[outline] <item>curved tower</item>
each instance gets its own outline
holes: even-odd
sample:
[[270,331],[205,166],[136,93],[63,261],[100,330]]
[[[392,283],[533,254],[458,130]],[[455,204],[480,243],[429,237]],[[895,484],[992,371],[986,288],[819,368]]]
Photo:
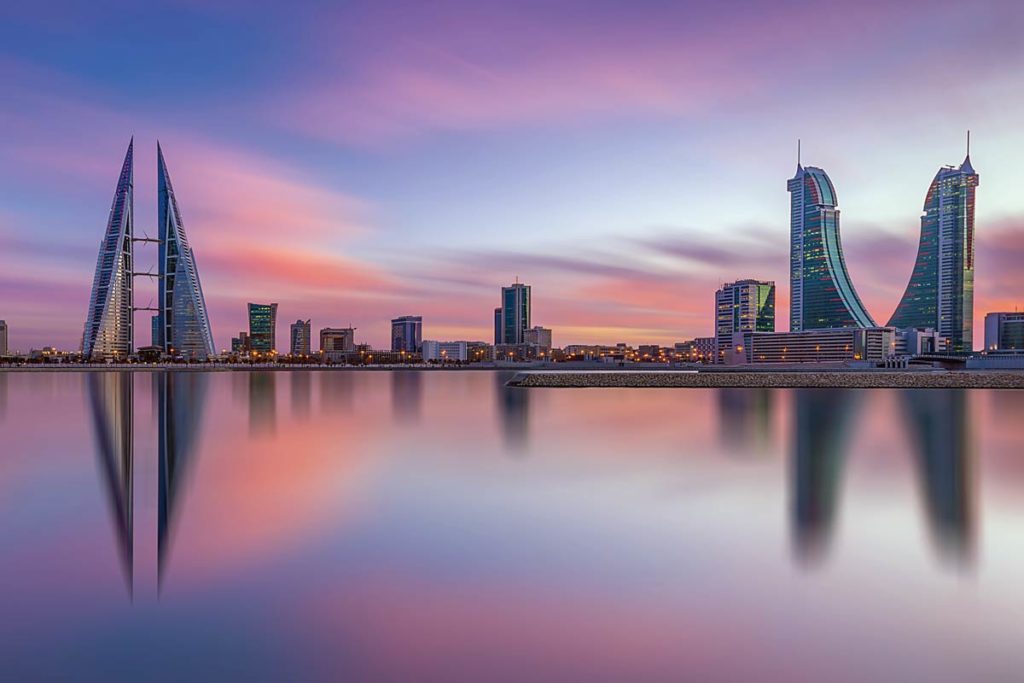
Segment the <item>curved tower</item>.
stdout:
[[81,345],[82,357],[92,360],[123,359],[133,352],[133,141],[131,139],[125,156],[110,211],[105,235],[100,247]]
[[197,360],[204,360],[215,353],[210,324],[194,256],[186,236],[180,212],[161,149],[158,142],[158,168],[159,288],[158,320],[159,336],[158,342],[166,352]]
[[854,327],[874,327],[875,323],[864,307],[850,280],[841,246],[836,192],[832,183],[824,170],[814,167],[803,167],[798,163],[796,175],[786,183],[791,196],[791,272],[790,331],[816,329]]
[[940,168],[929,187],[924,203],[918,254],[912,274],[904,294],[888,325],[901,328],[925,327],[934,329],[949,341],[952,351],[973,351],[973,320],[975,193],[980,179],[972,167],[968,151],[965,161],[958,167],[948,166]]

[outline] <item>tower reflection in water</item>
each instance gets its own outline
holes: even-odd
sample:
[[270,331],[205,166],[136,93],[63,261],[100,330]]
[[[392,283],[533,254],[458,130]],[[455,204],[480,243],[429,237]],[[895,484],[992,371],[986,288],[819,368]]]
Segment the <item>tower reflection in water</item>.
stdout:
[[912,442],[915,446],[924,503],[932,536],[941,559],[955,565],[970,565],[975,557],[977,530],[977,515],[975,465],[968,424],[967,407],[968,392],[961,390],[931,390],[920,389],[901,391],[901,401]]
[[495,372],[494,377],[494,392],[501,425],[505,449],[509,453],[518,454],[526,451],[528,443],[529,416],[530,406],[529,400],[531,390],[517,387],[508,387],[507,382],[516,373],[506,372]]
[[203,413],[208,377],[206,373],[187,372],[183,373],[157,373],[154,384],[154,390],[158,395],[159,412],[158,417],[158,468],[159,472],[158,507],[158,584],[162,584],[169,548],[169,541],[181,492],[183,480],[190,468]]
[[833,534],[839,493],[850,427],[860,407],[860,396],[859,392],[822,389],[799,389],[794,391],[795,403],[793,410],[795,422],[791,465],[794,482],[792,527],[795,557],[800,561],[812,564],[819,561],[825,556]]
[[[902,390],[896,394],[914,450],[914,457],[928,528],[940,560],[959,566],[971,566],[975,556],[977,529],[973,457],[967,425],[967,392],[963,390]],[[864,392],[844,390],[815,389],[793,391],[795,428],[792,446],[792,539],[795,558],[806,565],[820,562],[826,555],[834,530],[846,456],[852,428],[856,425]]]
[[134,583],[133,576],[134,533],[133,522],[133,375],[129,372],[87,372],[87,391],[96,453],[98,457],[104,491],[108,501],[117,541],[117,548],[129,594],[133,594]]
[[[129,593],[133,594],[134,580],[133,467],[134,461],[133,434],[133,372],[94,372],[87,375],[88,402],[92,420],[95,448],[100,464],[104,488],[114,524],[118,550]],[[157,550],[158,584],[162,579],[167,559],[176,510],[181,496],[182,482],[188,471],[194,452],[203,412],[208,375],[196,372],[166,373],[160,372],[153,375],[154,404],[158,410],[158,511]]]
[[776,392],[770,389],[758,388],[721,388],[716,390],[718,400],[719,430],[719,439],[731,454],[750,456],[767,452],[772,442],[772,422]]

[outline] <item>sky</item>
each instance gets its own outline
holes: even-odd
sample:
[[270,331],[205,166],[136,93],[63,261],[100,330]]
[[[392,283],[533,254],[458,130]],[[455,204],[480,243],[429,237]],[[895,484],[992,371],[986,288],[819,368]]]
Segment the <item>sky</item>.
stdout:
[[[778,329],[788,329],[788,179],[795,171],[797,138],[802,139],[803,164],[825,167],[837,188],[844,250],[852,279],[869,311],[881,325],[895,309],[914,265],[924,195],[939,166],[962,162],[969,128],[972,161],[981,178],[977,202],[976,345],[985,312],[1024,306],[1024,193],[1020,192],[1024,96],[1024,6],[1012,0],[863,2],[489,2],[100,2],[3,3],[0,18],[0,316],[9,323],[12,349],[79,345],[98,250],[128,140],[135,138],[135,223],[138,236],[156,233],[156,143],[160,140],[197,261],[218,349],[246,326],[246,302],[279,302],[279,346],[294,319],[312,319],[312,327],[354,325],[358,342],[387,347],[392,316],[423,315],[425,339],[490,339],[500,287],[519,279],[533,286],[533,323],[554,328],[554,343],[668,343],[712,334],[714,290],[723,282],[750,277],[776,281]],[[137,280],[136,306],[155,300],[155,281]],[[137,244],[137,270],[156,262],[154,245]],[[148,312],[137,313],[137,345],[149,343]]]

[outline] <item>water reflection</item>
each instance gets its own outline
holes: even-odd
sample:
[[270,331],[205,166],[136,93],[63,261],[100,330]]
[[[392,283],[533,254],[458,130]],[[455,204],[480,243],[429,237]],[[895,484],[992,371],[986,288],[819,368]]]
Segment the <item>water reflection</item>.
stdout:
[[201,425],[206,393],[208,377],[206,373],[189,372],[185,373],[157,373],[154,384],[154,391],[158,396],[158,458],[159,480],[158,521],[158,585],[162,584],[163,576],[169,550],[169,542],[177,508],[180,504],[184,478],[191,466]]
[[833,534],[845,455],[848,446],[850,426],[860,408],[860,393],[853,391],[836,391],[825,389],[798,389],[793,392],[795,425],[792,449],[792,521],[794,557],[801,562],[809,564],[820,562],[825,555]]
[[526,451],[528,446],[529,413],[530,409],[530,390],[526,389],[506,386],[513,373],[497,372],[494,375],[494,388],[498,412],[500,419],[504,444],[506,452],[518,454]]
[[95,448],[101,472],[102,484],[108,503],[117,541],[117,550],[129,594],[133,594],[133,568],[134,540],[133,517],[133,375],[128,372],[94,372],[87,375],[87,390]]
[[719,437],[722,443],[728,446],[730,452],[744,455],[762,453],[766,452],[772,441],[772,421],[774,410],[774,392],[768,389],[742,388],[724,388],[718,390]]
[[[970,566],[975,556],[977,520],[973,459],[967,423],[967,393],[962,390],[928,390],[903,390],[896,395],[914,451],[914,457],[926,522],[938,556],[942,561],[960,566]],[[806,566],[818,563],[826,556],[834,532],[842,488],[843,472],[851,435],[859,417],[863,392],[815,389],[794,391],[794,433],[792,447],[792,535],[794,558]]]
[[319,373],[320,397],[320,411],[324,413],[335,413],[339,411],[351,410],[354,405],[354,398],[355,390],[353,373],[345,371],[324,371]]
[[[134,433],[133,374],[129,372],[94,372],[87,375],[88,402],[93,429],[95,448],[117,538],[118,553],[129,593],[133,594],[134,576],[134,502],[133,491]],[[157,530],[158,582],[162,581],[174,520],[182,495],[183,483],[195,451],[203,413],[208,376],[204,373],[154,373],[152,385],[152,398],[157,408],[158,430],[158,526]]]
[[292,417],[299,421],[307,421],[311,412],[312,380],[312,373],[308,371],[292,371],[290,391],[291,399],[291,411]]
[[0,372],[0,424],[5,420],[7,409],[8,385],[7,373],[3,372]]
[[[888,394],[898,402],[902,428],[911,442],[924,519],[937,555],[943,562],[960,567],[974,564],[979,524],[972,437],[968,424],[968,393],[963,391],[907,390]],[[793,428],[789,452],[790,543],[794,560],[802,566],[817,566],[828,556],[838,519],[849,450],[862,418],[865,399],[874,394],[862,391],[810,389],[791,391]],[[204,373],[153,373],[152,398],[157,420],[158,495],[157,554],[158,583],[162,585],[185,482],[194,464],[211,375]],[[88,373],[85,377],[96,451],[117,540],[118,554],[130,593],[133,587],[133,382],[131,373]],[[718,392],[719,438],[731,452],[770,452],[779,394],[765,391],[725,390]],[[494,407],[505,453],[523,454],[530,448],[531,390],[506,387],[507,373],[493,373]],[[273,434],[276,429],[276,372],[254,372],[241,379],[247,387],[249,431],[259,435]],[[396,422],[421,419],[427,377],[419,371],[389,373],[391,377],[372,376],[390,382],[392,413]],[[325,411],[352,406],[358,378],[354,374],[327,372],[319,377]],[[312,373],[294,372],[290,378],[292,415],[306,419],[311,411]],[[233,394],[239,376],[229,378]]]
[[932,538],[941,559],[957,566],[967,566],[973,563],[976,544],[977,513],[974,457],[970,445],[967,417],[968,392],[960,390],[906,390],[901,393],[901,402],[915,449],[923,498]]
[[249,426],[251,435],[261,437],[270,436],[276,433],[276,389],[277,373],[273,371],[259,371],[248,373],[249,387]]
[[400,370],[391,372],[391,388],[392,410],[394,417],[402,421],[417,421],[421,413],[423,397],[422,371],[414,370]]

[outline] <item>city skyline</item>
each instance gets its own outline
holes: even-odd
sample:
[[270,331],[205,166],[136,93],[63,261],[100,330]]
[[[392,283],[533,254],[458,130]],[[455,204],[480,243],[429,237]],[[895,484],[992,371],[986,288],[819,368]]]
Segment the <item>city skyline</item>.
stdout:
[[[803,137],[805,159],[827,171],[842,194],[844,252],[850,275],[868,312],[879,324],[891,317],[913,270],[920,233],[921,194],[936,168],[963,158],[963,130],[974,129],[973,157],[986,176],[977,209],[976,347],[985,312],[1015,309],[1024,278],[1013,266],[1024,257],[1024,200],[1016,190],[1016,153],[1024,139],[1014,115],[1019,69],[1024,63],[1019,14],[1009,2],[941,3],[814,8],[753,2],[739,10],[575,4],[518,9],[452,3],[405,9],[399,22],[386,7],[357,4],[303,18],[273,8],[242,19],[232,7],[142,8],[127,14],[69,6],[6,8],[0,69],[8,89],[2,117],[10,135],[0,142],[0,301],[16,347],[76,347],[112,177],[128,136],[161,140],[173,151],[176,187],[200,267],[217,351],[245,325],[245,301],[278,301],[291,318],[357,325],[375,348],[388,345],[388,319],[412,310],[430,322],[432,338],[490,339],[494,286],[520,275],[538,289],[533,315],[571,343],[664,343],[713,334],[705,301],[724,282],[746,277],[779,282],[777,318],[788,319],[787,199],[778,182],[792,170],[794,141]],[[837,25],[844,31],[811,61],[794,58],[810,31]],[[137,216],[137,235],[158,233],[147,211]],[[155,257],[139,249],[135,270],[155,269]],[[139,187],[139,206],[152,206],[157,189]],[[137,162],[151,169],[154,150],[137,149]],[[149,320],[135,318],[137,347]],[[189,42],[189,58],[182,58],[178,41]]]

